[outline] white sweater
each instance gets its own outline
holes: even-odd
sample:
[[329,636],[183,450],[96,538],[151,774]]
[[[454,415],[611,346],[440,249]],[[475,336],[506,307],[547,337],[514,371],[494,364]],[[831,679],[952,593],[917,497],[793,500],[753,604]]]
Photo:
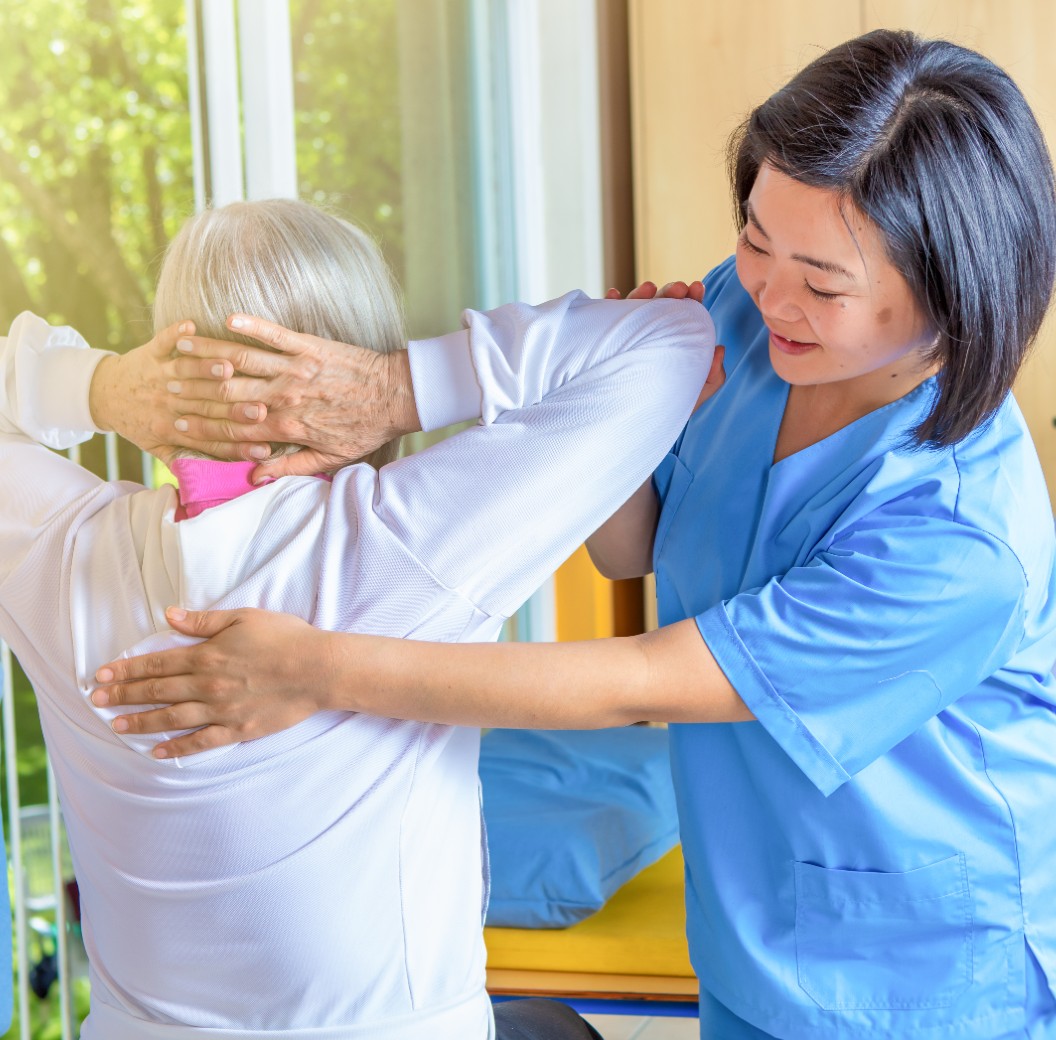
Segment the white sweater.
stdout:
[[0,345],[0,629],[34,683],[71,844],[91,969],[92,1011],[81,1035],[88,1040],[135,1040],[228,1037],[400,1040],[486,1039],[492,1030],[481,929],[485,893],[477,774],[478,731],[337,712],[321,713],[279,734],[175,763],[150,759],[151,738],[122,741],[88,699],[97,666],[120,655],[174,644],[163,609],[256,606],[297,614],[320,628],[443,641],[493,641],[506,618],[649,474],[671,445],[691,410],[709,365],[714,331],[703,307],[684,301],[593,301],[576,293],[536,308],[518,305],[465,315],[466,331],[410,346],[416,399],[427,429],[479,414],[483,423],[380,471],[359,464],[341,470],[332,482],[288,477],[176,524],[174,489],[104,482],[42,446],[65,447],[91,435],[86,392],[98,358],[74,332],[22,314]]

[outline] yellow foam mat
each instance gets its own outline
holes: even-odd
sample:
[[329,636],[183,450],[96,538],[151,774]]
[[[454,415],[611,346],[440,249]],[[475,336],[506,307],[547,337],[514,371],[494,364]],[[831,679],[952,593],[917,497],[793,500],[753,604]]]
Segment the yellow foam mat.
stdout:
[[484,930],[489,970],[516,970],[693,978],[685,935],[684,881],[682,852],[678,847],[622,887],[598,913],[566,929],[522,929],[489,927]]

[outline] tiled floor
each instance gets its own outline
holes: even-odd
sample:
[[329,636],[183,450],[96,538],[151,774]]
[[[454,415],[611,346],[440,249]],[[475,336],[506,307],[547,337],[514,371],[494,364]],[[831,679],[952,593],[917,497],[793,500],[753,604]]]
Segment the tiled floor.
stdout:
[[699,1040],[699,1021],[695,1018],[644,1018],[629,1016],[607,1015],[586,1015],[587,1019],[602,1036],[606,1040]]

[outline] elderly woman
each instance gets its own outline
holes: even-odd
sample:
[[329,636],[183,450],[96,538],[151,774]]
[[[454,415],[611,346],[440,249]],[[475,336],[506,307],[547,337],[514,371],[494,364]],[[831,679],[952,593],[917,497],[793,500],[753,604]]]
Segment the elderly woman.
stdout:
[[[592,541],[596,560],[616,576],[655,570],[662,628],[642,638],[560,646],[457,647],[316,632],[299,621],[252,613],[184,617],[182,630],[215,637],[202,647],[103,670],[109,703],[176,702],[161,719],[141,718],[144,731],[170,718],[202,729],[170,744],[171,750],[207,748],[328,706],[463,724],[585,727],[648,718],[670,721],[684,851],[691,954],[700,979],[703,1037],[1051,1038],[1056,1035],[1056,679],[1056,543],[1045,479],[1010,388],[1048,307],[1056,264],[1056,209],[1051,161],[1033,114],[1009,77],[981,55],[946,42],[879,30],[825,53],[753,112],[732,146],[733,185],[740,231],[734,255],[708,275],[706,301],[726,350],[727,384],[696,413],[648,485]],[[313,670],[287,664],[292,646],[301,660],[324,657],[337,699],[312,699]],[[299,385],[298,364],[249,358],[286,394]],[[316,408],[310,400],[262,425],[263,433],[301,424]],[[332,422],[319,439],[336,451],[348,433]],[[323,348],[293,337],[285,345],[303,355]],[[249,387],[268,404],[267,384]],[[183,420],[190,434],[210,426]]]
[[[104,482],[50,450],[87,437],[93,424],[109,426],[132,409],[145,372],[170,372],[175,328],[123,359],[88,350],[76,334],[22,314],[0,347],[0,629],[34,683],[73,853],[91,973],[92,1009],[81,1035],[88,1040],[206,1040],[223,1037],[329,1040],[597,1036],[573,1011],[547,1002],[492,1010],[484,985],[482,836],[477,774],[479,731],[336,711],[320,713],[272,737],[185,762],[151,755],[158,738],[142,738],[88,699],[95,670],[123,650],[174,646],[163,610],[174,600],[202,608],[252,606],[291,612],[324,629],[433,640],[493,640],[506,619],[558,564],[641,483],[671,444],[701,389],[713,340],[707,313],[693,302],[596,302],[572,293],[550,304],[467,314],[463,333],[414,345],[411,362],[430,390],[416,405],[436,426],[481,415],[484,422],[421,454],[396,461],[392,442],[364,461],[329,473],[251,485],[248,464],[185,456],[155,442],[179,481],[177,489]],[[404,344],[398,297],[377,249],[354,227],[302,203],[275,201],[232,205],[194,217],[172,243],[159,280],[156,327],[192,316],[201,332],[216,335],[236,301],[313,336],[353,340],[381,353]],[[303,660],[325,686],[327,663]]]

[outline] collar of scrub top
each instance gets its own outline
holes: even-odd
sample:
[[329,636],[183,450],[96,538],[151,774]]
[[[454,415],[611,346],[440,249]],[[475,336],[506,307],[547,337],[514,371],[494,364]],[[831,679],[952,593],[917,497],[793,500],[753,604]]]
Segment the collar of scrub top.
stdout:
[[[277,478],[265,478],[258,484],[250,483],[250,476],[258,463],[243,461],[229,462],[207,459],[183,458],[172,461],[170,469],[177,481],[179,502],[174,518],[177,522],[196,517],[207,509],[235,499],[257,488],[273,482]],[[319,479],[331,480],[330,475],[316,474]]]

